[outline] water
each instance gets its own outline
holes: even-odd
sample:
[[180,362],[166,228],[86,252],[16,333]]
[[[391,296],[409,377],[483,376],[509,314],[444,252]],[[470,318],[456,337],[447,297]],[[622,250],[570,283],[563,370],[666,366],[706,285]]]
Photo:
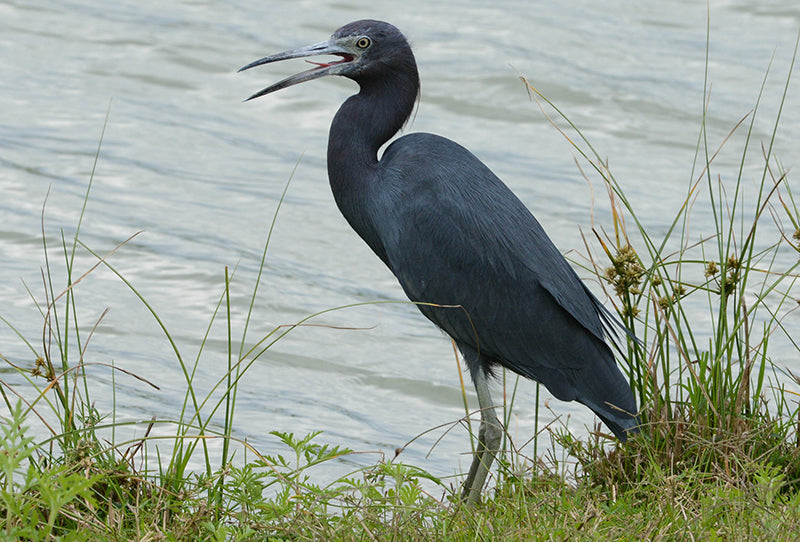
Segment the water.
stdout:
[[[324,166],[328,125],[338,106],[356,88],[350,81],[325,79],[244,104],[241,99],[303,66],[298,60],[235,75],[235,69],[261,56],[325,39],[339,25],[365,16],[391,21],[407,33],[416,51],[423,86],[421,103],[410,130],[435,132],[456,139],[484,160],[529,205],[562,250],[582,249],[581,230],[590,231],[594,196],[596,225],[611,227],[599,179],[590,172],[594,193],[573,162],[575,153],[531,101],[517,74],[522,74],[569,115],[604,157],[652,232],[664,231],[685,195],[699,129],[706,53],[706,4],[673,0],[648,5],[630,2],[507,2],[495,8],[480,2],[361,5],[347,2],[241,2],[234,9],[227,3],[196,0],[183,2],[0,2],[0,311],[41,354],[41,318],[24,287],[26,283],[42,303],[40,218],[47,193],[45,225],[51,247],[74,234],[107,109],[110,114],[80,239],[102,255],[136,232],[143,231],[108,259],[158,313],[187,363],[193,363],[222,290],[225,266],[238,267],[232,289],[234,329],[241,330],[269,225],[286,181],[293,178],[277,222],[249,334],[251,343],[276,328],[322,310],[354,303],[405,299],[395,280],[344,222],[331,199]],[[389,455],[421,432],[464,415],[451,344],[409,305],[393,303],[357,307],[325,314],[280,341],[249,370],[238,394],[236,432],[265,454],[281,450],[270,430],[300,433],[323,429],[322,441]],[[767,2],[711,1],[710,79],[713,85],[709,117],[710,145],[715,148],[755,103],[764,73],[774,53],[773,66],[752,139],[768,142],[800,21],[800,6],[793,0]],[[175,419],[183,399],[183,377],[170,343],[140,300],[109,271],[100,267],[75,288],[84,340],[105,308],[110,308],[89,341],[86,361],[116,364],[160,386],[160,392],[121,374],[116,375],[116,413],[123,420]],[[405,460],[446,476],[467,464],[468,435],[456,428],[428,453],[442,431],[424,435],[404,451]],[[794,79],[785,106],[775,151],[789,170],[797,167],[800,126],[800,88]],[[202,356],[195,385],[208,390],[225,371],[225,329],[216,326]],[[532,434],[533,385],[521,385],[512,434],[522,443]],[[0,326],[0,353],[17,364],[30,367],[35,356],[9,328]],[[92,393],[100,412],[110,411],[112,383],[108,368],[92,365]],[[718,170],[734,177],[744,138],[736,136],[717,159]],[[554,413],[571,416],[570,427],[579,432],[592,419],[581,406],[549,401]],[[23,394],[26,389],[19,376],[3,368],[2,380]],[[87,271],[97,260],[79,248],[77,273]],[[698,238],[711,222],[701,211],[693,216]],[[351,461],[369,465],[376,457],[365,454]],[[53,252],[50,260],[58,269],[63,259]],[[797,329],[795,313],[784,324]],[[757,180],[757,167],[745,172]]]

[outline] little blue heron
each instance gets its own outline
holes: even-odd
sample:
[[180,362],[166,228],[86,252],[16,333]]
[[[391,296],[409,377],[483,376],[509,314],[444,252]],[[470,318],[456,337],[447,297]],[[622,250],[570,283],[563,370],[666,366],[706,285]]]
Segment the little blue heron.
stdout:
[[379,149],[398,132],[411,115],[420,87],[415,59],[407,40],[397,28],[382,21],[360,20],[339,28],[329,40],[256,60],[238,71],[282,60],[328,54],[340,57],[289,77],[252,95],[248,100],[297,84],[330,75],[345,76],[359,84],[359,92],[346,100],[335,115],[329,133],[327,160],[329,181],[337,205],[349,224],[393,273],[409,298],[422,313],[455,341],[469,369],[477,394],[481,415],[479,444],[463,487],[462,498],[476,503],[500,444],[501,432],[487,381],[498,365],[541,383],[559,400],[578,401],[593,410],[622,442],[637,429],[636,402],[630,386],[617,366],[607,340],[618,323],[581,281],[536,220],[514,193],[475,156],[454,141],[428,133],[413,133],[396,139],[378,159]]

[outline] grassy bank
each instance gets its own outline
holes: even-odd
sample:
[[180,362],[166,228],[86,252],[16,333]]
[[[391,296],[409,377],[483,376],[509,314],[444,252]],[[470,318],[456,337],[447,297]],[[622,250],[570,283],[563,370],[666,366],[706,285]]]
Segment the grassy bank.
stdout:
[[[3,402],[0,459],[0,540],[236,540],[269,539],[404,540],[441,539],[455,540],[758,539],[791,540],[800,532],[800,379],[785,368],[786,361],[800,359],[800,336],[797,325],[800,242],[800,209],[789,176],[771,150],[778,135],[785,90],[778,107],[769,141],[751,140],[762,103],[760,93],[751,114],[731,124],[729,138],[710,143],[706,128],[706,108],[700,114],[696,159],[684,200],[666,232],[652,235],[601,156],[557,107],[528,85],[544,112],[574,145],[589,179],[607,188],[611,211],[609,223],[585,234],[585,252],[576,263],[598,278],[620,318],[639,339],[621,338],[625,367],[641,408],[642,434],[621,447],[600,428],[587,439],[576,439],[563,427],[542,428],[530,458],[516,451],[510,436],[492,487],[479,507],[466,507],[454,497],[455,486],[411,465],[384,460],[329,482],[320,483],[320,470],[353,451],[319,443],[318,435],[273,434],[282,442],[283,453],[264,456],[233,432],[238,384],[274,343],[314,316],[254,338],[248,330],[269,244],[268,235],[248,307],[233,305],[229,290],[235,274],[226,270],[218,301],[197,352],[186,356],[142,294],[113,265],[111,255],[124,244],[103,255],[81,242],[82,210],[74,236],[52,245],[42,223],[43,291],[30,292],[42,316],[42,335],[33,339],[16,331],[13,315],[0,314],[1,320],[30,352],[28,358],[0,358],[23,385],[0,381]],[[183,375],[184,405],[175,417],[137,424],[140,437],[118,438],[132,424],[117,422],[116,413],[96,410],[89,366],[136,378],[143,390],[160,386],[107,361],[89,359],[87,347],[100,320],[87,326],[79,321],[76,295],[85,277],[102,267],[112,271],[149,310]],[[192,383],[212,327],[221,325],[227,332],[227,352],[215,387],[201,394]],[[718,172],[714,159],[732,137],[744,142],[739,170]],[[699,212],[713,215],[713,231],[694,232],[692,215]],[[94,266],[78,269],[77,253],[94,255]],[[64,262],[64,272],[56,272],[55,260]],[[236,314],[247,314],[237,329]]]

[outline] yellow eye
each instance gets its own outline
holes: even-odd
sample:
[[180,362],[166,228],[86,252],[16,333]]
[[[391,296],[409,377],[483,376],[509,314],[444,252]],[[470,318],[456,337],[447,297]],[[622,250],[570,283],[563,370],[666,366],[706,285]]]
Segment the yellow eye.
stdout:
[[359,49],[364,49],[368,48],[371,44],[371,40],[367,37],[362,37],[357,40],[356,45]]

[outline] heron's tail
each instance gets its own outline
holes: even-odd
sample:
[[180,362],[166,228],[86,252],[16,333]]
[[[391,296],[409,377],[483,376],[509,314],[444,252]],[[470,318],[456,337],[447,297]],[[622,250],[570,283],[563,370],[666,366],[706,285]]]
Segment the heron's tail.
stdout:
[[622,442],[626,442],[629,435],[635,434],[639,432],[640,419],[634,413],[630,413],[621,410],[613,416],[609,416],[609,409],[613,409],[613,406],[606,405],[606,408],[601,412],[590,405],[586,405],[591,408],[609,429],[613,432],[617,439]]

